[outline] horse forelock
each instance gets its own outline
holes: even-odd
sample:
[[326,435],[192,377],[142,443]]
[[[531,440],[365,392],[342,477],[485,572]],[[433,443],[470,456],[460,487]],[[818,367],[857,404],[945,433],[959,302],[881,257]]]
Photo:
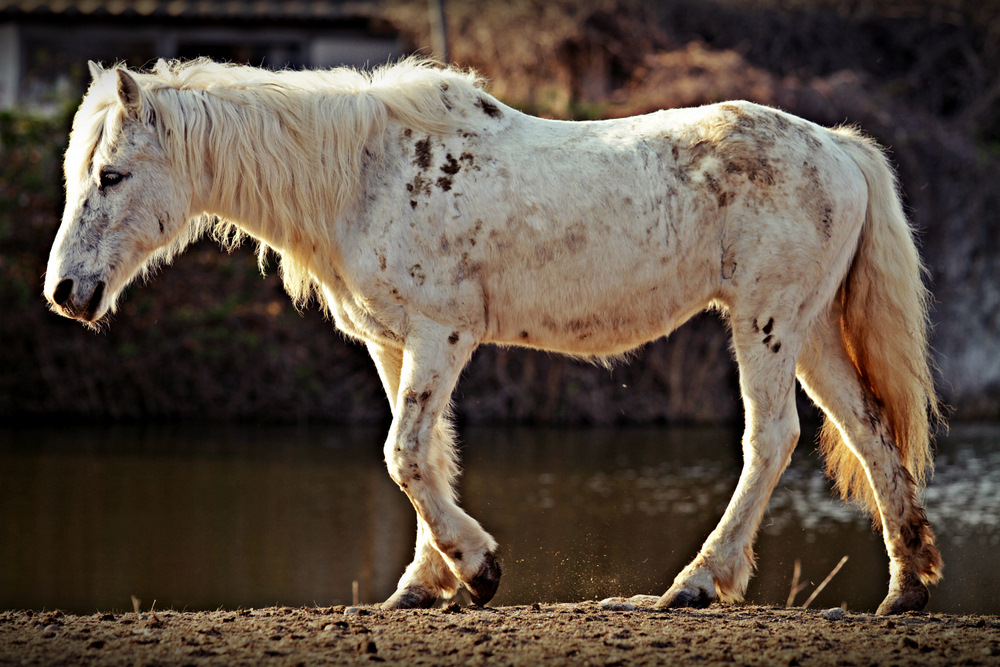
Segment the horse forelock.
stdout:
[[115,104],[116,96],[113,86],[107,86],[109,78],[106,73],[91,85],[74,117],[68,146],[64,159],[64,174],[69,199],[73,199],[72,195],[80,189],[89,178],[93,159],[99,145],[108,130],[109,113]]

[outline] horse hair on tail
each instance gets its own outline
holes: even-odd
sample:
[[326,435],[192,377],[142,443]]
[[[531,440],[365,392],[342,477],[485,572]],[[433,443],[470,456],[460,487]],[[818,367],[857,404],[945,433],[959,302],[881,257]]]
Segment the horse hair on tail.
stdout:
[[[944,420],[934,387],[933,366],[928,353],[929,307],[932,295],[922,282],[926,269],[919,258],[913,236],[902,207],[896,176],[881,149],[871,140],[851,128],[843,127],[833,130],[841,147],[851,156],[863,173],[869,190],[867,211],[854,259],[837,295],[841,311],[840,335],[847,352],[872,403],[869,419],[878,419],[879,410],[905,467],[920,489],[933,469],[930,429]],[[820,448],[825,457],[827,472],[845,498],[854,498],[871,514],[876,525],[881,524],[878,508],[861,461],[849,450],[837,426],[826,417],[820,436]]]

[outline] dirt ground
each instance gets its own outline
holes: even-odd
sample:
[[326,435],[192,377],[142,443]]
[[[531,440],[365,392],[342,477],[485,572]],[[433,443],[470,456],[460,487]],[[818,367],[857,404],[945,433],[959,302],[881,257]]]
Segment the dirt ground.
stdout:
[[385,612],[375,607],[275,608],[204,612],[163,611],[75,616],[56,611],[0,611],[0,664],[186,665],[291,665],[384,663],[406,665],[644,665],[649,664],[834,665],[1000,665],[1000,617],[912,613],[890,618],[833,610],[810,610],[749,606],[715,606],[702,610],[652,611],[649,598],[507,607],[452,607],[430,610]]

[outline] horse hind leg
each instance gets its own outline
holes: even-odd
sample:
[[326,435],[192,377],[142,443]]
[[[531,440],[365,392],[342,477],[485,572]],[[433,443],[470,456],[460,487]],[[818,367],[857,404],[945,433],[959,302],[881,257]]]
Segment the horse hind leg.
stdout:
[[794,397],[794,354],[797,347],[795,331],[774,322],[738,321],[734,318],[734,344],[740,371],[740,385],[745,405],[746,427],[743,439],[744,465],[737,487],[719,524],[706,540],[696,557],[677,577],[655,606],[662,608],[706,606],[717,598],[730,602],[741,601],[754,568],[753,543],[770,496],[781,475],[787,466],[799,436],[799,426]]
[[880,527],[890,560],[890,582],[888,594],[877,610],[880,615],[923,609],[929,599],[928,586],[941,578],[942,562],[933,533],[917,496],[917,486],[887,428],[882,408],[864,386],[841,341],[837,313],[832,311],[817,323],[799,360],[797,372],[804,389],[827,416],[821,446],[827,459],[827,468],[845,496],[854,495],[872,514],[875,525]]

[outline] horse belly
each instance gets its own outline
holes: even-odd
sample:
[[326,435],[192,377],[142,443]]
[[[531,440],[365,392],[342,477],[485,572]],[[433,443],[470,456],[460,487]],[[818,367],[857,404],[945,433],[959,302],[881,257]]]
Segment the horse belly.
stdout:
[[670,253],[661,241],[637,245],[631,236],[621,231],[614,237],[597,234],[585,246],[571,250],[557,241],[537,245],[527,260],[519,263],[507,261],[502,270],[485,276],[484,289],[489,305],[488,335],[493,342],[526,346],[583,356],[603,356],[621,354],[670,332],[707,304],[714,288],[712,276],[717,272],[709,256],[699,263],[696,253]]

